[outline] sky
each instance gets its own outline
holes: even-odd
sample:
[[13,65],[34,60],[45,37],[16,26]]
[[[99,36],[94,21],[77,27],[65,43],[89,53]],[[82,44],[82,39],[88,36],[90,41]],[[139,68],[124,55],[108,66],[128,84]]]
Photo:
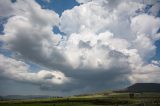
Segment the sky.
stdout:
[[80,0],[0,0],[0,95],[40,95],[65,96],[111,90],[124,88],[135,83],[160,83],[160,0]]

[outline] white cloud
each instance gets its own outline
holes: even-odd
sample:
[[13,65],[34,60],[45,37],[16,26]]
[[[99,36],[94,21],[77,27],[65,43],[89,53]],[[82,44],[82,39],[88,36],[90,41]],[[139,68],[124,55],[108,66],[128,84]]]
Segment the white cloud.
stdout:
[[18,61],[14,59],[6,57],[2,55],[0,55],[0,70],[1,74],[0,76],[5,77],[9,79],[25,82],[28,82],[40,85],[40,86],[46,84],[56,85],[59,84],[63,84],[69,81],[69,78],[65,77],[65,75],[61,72],[57,71],[53,71],[41,70],[40,71],[36,73],[37,72],[31,72],[31,70],[30,70],[28,65],[25,63],[21,61]]
[[[99,31],[103,30],[104,27],[109,24],[112,20],[109,20],[112,18],[114,21],[114,16],[108,16],[109,12],[104,10],[104,9],[100,4],[98,5],[94,5],[93,2],[90,2],[90,3],[74,7],[72,10],[67,10],[62,13],[60,25],[60,29],[64,32],[68,34],[74,33],[78,33],[82,31],[87,28],[87,29],[91,30],[95,32],[99,32]],[[108,20],[106,19],[104,18],[108,18]],[[68,22],[73,22],[71,23]]]
[[147,35],[141,34],[142,35],[137,34],[137,38],[133,41],[133,44],[134,48],[138,50],[138,53],[141,57],[142,58],[145,60],[147,60],[151,58],[155,55],[156,48],[153,41],[149,38],[148,39]]
[[79,3],[86,3],[92,0],[75,0]]
[[[60,17],[54,11],[42,9],[35,1],[20,0],[13,4],[15,10],[14,11],[15,16],[10,18],[5,26],[4,32],[5,34],[0,38],[4,43],[4,48],[17,53],[23,57],[26,61],[30,61],[52,70],[60,70],[58,71],[54,71],[40,70],[36,73],[31,71],[26,63],[0,55],[1,71],[5,77],[13,79],[38,84],[44,89],[50,89],[66,91],[84,92],[100,90],[107,88],[112,83],[116,84],[110,87],[120,86],[123,82],[127,83],[142,82],[144,81],[149,82],[159,82],[158,74],[159,66],[148,62],[155,54],[156,46],[155,48],[154,42],[159,39],[160,35],[156,33],[160,26],[160,19],[145,13],[137,15],[136,10],[144,8],[144,5],[136,1],[117,1],[117,2],[102,0],[100,1],[94,0],[90,2],[85,2],[82,0],[77,1],[83,4],[76,6],[72,9],[64,11]],[[67,34],[62,43],[61,34],[54,34],[52,30],[53,26],[59,26],[61,31]],[[7,62],[7,65],[3,65]]]
[[134,2],[120,2],[119,5],[112,7],[110,7],[110,3],[103,4],[105,3],[103,2],[93,1],[79,6],[77,6],[70,10],[67,10],[63,12],[61,17],[60,18],[60,27],[61,31],[62,31],[69,35],[73,33],[79,33],[83,31],[84,29],[88,29],[96,33],[96,34],[99,33],[104,32],[107,30],[111,31],[114,34],[119,37],[127,38],[128,39],[132,39],[133,37],[132,30],[131,32],[130,25],[130,19],[133,15],[134,17],[135,12],[137,9],[142,7],[144,5]]
[[58,14],[51,10],[45,10],[41,8],[39,4],[38,5],[35,1],[19,0],[15,3],[14,4],[15,14],[18,15],[22,16],[26,18],[28,18],[29,21],[33,23],[31,24],[33,24],[38,27],[39,26],[53,26],[58,24],[59,20],[58,21],[59,17]]
[[[79,34],[71,34],[67,42],[66,49],[64,53],[65,53],[69,62],[72,66],[72,67],[76,68],[80,68],[84,66],[87,68],[87,67],[94,68],[105,68],[111,67],[108,65],[114,56],[113,57],[109,57],[109,55],[110,51],[114,50],[118,52],[121,52],[129,47],[129,45],[127,41],[123,39],[115,38],[114,38],[112,33],[108,32],[98,34],[100,35],[95,35],[94,33],[87,31],[86,31]],[[89,46],[83,46],[79,45],[82,43],[87,45]],[[119,43],[119,45],[116,44]]]
[[57,34],[54,34],[52,30],[55,25],[58,25],[59,20],[59,16],[54,12],[50,10],[44,10],[35,2],[34,1],[20,0],[13,4],[15,7],[15,12],[16,16],[10,18],[5,26],[4,33],[6,34],[1,37],[1,39],[6,43],[5,47],[21,55],[26,59],[36,62],[40,64],[48,63],[60,65],[63,62],[65,62],[63,58],[63,54],[60,54],[56,45],[58,45],[60,40],[61,40],[61,35]]
[[160,26],[160,19],[153,16],[152,16],[145,14],[141,14],[143,15],[139,15],[133,18],[132,17],[131,23],[131,27],[134,32],[140,34],[144,34],[154,40],[156,36],[155,35],[157,32]]
[[147,84],[147,82],[152,83],[152,82],[159,83],[160,77],[159,78],[160,71],[159,73],[160,67],[159,66],[152,64],[147,64],[149,65],[140,66],[142,67],[137,67],[135,71],[134,69],[132,76],[130,76],[130,81],[131,79],[132,83],[142,82],[146,82]]

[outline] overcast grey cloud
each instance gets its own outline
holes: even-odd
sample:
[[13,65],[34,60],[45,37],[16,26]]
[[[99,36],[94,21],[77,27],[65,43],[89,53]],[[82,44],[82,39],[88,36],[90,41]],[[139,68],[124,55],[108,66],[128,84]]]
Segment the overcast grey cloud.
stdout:
[[[155,42],[160,39],[160,33],[157,33],[160,27],[160,19],[157,14],[160,9],[157,4],[157,1],[151,2],[147,1],[143,2],[137,0],[133,1],[127,0],[118,0],[113,2],[113,0],[76,0],[81,4],[63,12],[61,16],[60,16],[54,11],[46,9],[42,9],[36,1],[26,0],[18,0],[14,3],[10,3],[8,9],[12,8],[11,14],[15,14],[9,18],[7,22],[4,26],[4,34],[0,36],[0,40],[3,44],[2,48],[13,53],[10,57],[0,54],[0,77],[3,81],[0,82],[0,84],[8,80],[12,80],[13,82],[27,84],[26,86],[30,86],[48,94],[48,92],[54,91],[53,95],[70,95],[74,94],[99,91],[107,89],[112,89],[121,88],[127,85],[138,82],[160,82],[160,63],[156,60],[152,60],[155,54],[156,49]],[[27,62],[32,62],[44,68],[35,72]],[[65,39],[61,39],[63,35],[53,33],[53,27],[57,26],[61,32],[65,33]],[[145,7],[147,3],[152,3],[153,6],[146,12]]]
[[13,15],[13,11],[12,2],[9,0],[1,0],[0,3],[0,17],[8,17],[12,15]]

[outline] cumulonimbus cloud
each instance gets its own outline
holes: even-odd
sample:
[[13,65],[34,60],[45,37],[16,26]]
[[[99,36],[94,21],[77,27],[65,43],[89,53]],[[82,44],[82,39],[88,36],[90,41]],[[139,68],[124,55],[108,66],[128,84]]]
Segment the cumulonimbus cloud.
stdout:
[[[83,2],[83,0],[77,0],[81,5],[68,10],[64,11],[60,17],[58,14],[50,10],[43,9],[34,1],[20,0],[11,5],[14,7],[13,17],[9,18],[4,28],[4,35],[0,36],[0,40],[4,43],[3,48],[15,52],[26,60],[40,65],[51,70],[57,70],[55,71],[40,70],[36,73],[30,72],[27,63],[17,61],[18,60],[7,57],[1,55],[0,64],[3,66],[0,70],[3,74],[0,76],[11,78],[4,73],[12,74],[12,79],[19,81],[34,83],[41,86],[44,89],[49,89],[80,92],[95,91],[103,89],[119,87],[124,84],[139,82],[159,82],[159,62],[151,59],[155,54],[156,49],[155,42],[160,39],[160,34],[156,32],[160,29],[160,19],[156,14],[157,8],[155,3],[149,10],[144,10],[146,5],[142,2],[125,0],[123,1],[114,2],[110,0],[94,0],[87,2]],[[52,31],[54,26],[58,26],[61,31],[66,34],[65,37],[67,39],[62,39],[62,35],[56,34]],[[16,63],[20,68],[16,71],[12,70],[17,68]],[[8,65],[4,65],[7,61]],[[28,80],[33,78],[35,80]]]

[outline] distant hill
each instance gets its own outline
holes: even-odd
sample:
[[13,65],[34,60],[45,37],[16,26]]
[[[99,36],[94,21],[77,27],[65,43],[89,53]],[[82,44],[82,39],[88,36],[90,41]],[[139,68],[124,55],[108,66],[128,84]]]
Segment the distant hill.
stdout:
[[37,98],[41,99],[46,98],[50,98],[50,96],[44,95],[9,95],[5,96],[0,96],[0,100],[18,100],[23,99],[21,100],[28,99],[39,99]]
[[160,92],[160,84],[156,83],[136,83],[124,89],[116,91],[114,92]]

